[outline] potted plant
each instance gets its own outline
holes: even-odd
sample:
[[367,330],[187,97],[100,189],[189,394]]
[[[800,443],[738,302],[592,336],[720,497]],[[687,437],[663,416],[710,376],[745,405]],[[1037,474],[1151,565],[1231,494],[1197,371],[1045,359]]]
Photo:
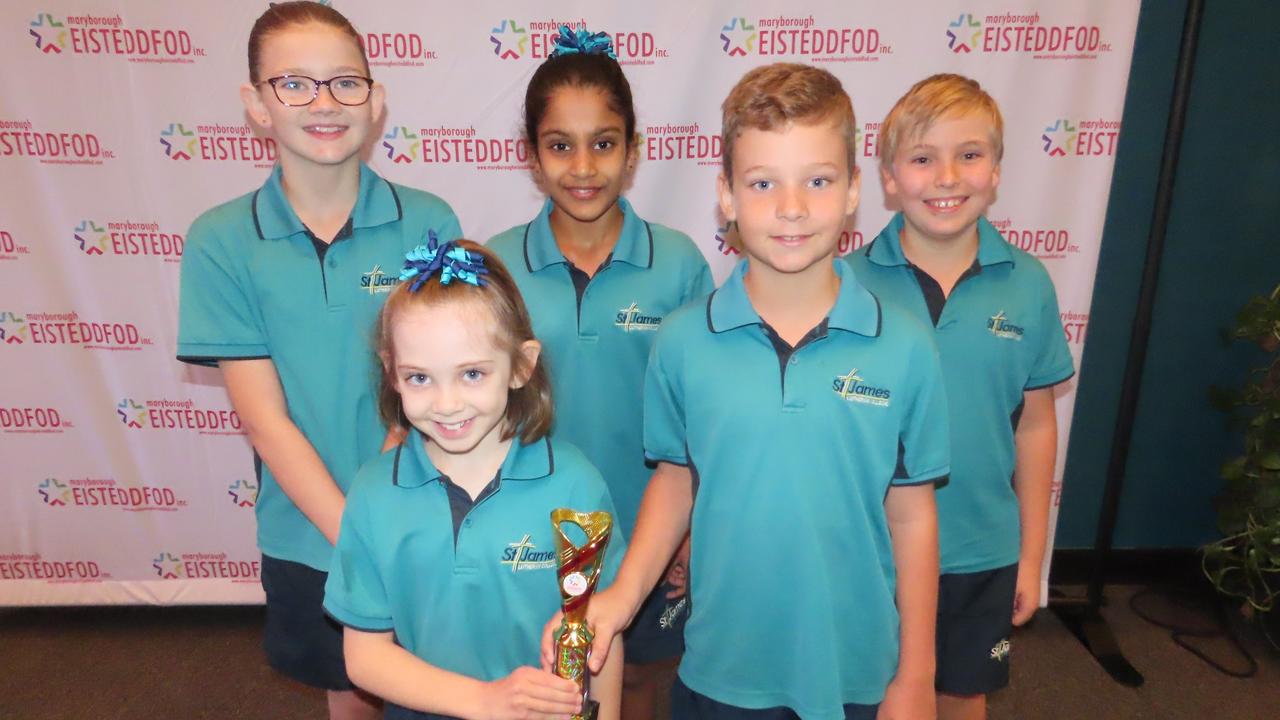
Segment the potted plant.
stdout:
[[1222,594],[1243,600],[1245,613],[1252,614],[1270,644],[1280,650],[1280,351],[1280,285],[1267,296],[1255,296],[1241,309],[1229,334],[1231,339],[1253,342],[1265,352],[1261,365],[1252,369],[1244,386],[1236,390],[1211,389],[1212,402],[1243,429],[1244,453],[1225,462],[1221,471],[1223,490],[1216,503],[1219,528],[1225,537],[1203,547],[1202,566],[1207,577]]

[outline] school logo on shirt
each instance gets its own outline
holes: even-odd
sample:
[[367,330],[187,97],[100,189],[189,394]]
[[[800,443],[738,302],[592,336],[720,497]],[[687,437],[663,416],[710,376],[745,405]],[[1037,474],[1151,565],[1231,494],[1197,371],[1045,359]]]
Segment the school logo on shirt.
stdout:
[[387,275],[378,264],[375,264],[372,270],[361,275],[360,282],[360,289],[367,291],[370,295],[390,292],[400,282],[398,274]]
[[556,559],[554,550],[538,551],[535,544],[530,541],[531,535],[527,533],[519,540],[509,544],[502,554],[500,562],[501,565],[509,566],[512,572],[518,572],[551,569],[556,568]]
[[843,399],[847,401],[861,403],[879,407],[890,407],[891,390],[864,383],[864,379],[858,374],[858,370],[854,367],[847,375],[836,376],[833,383],[833,391]]
[[627,307],[618,310],[614,324],[625,332],[640,331],[656,331],[661,325],[663,318],[660,316],[646,315],[634,301]]
[[1006,316],[1003,309],[988,319],[987,328],[994,336],[999,338],[1017,341],[1022,341],[1024,333],[1024,328],[1009,321]]
[[997,662],[1003,662],[1009,655],[1011,648],[1010,643],[1008,639],[1002,639],[991,649],[989,658]]

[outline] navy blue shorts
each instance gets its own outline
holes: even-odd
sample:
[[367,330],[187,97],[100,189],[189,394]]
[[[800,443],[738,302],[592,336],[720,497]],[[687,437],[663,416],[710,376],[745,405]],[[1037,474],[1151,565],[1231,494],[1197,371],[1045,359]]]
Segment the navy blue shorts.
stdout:
[[1014,564],[996,569],[972,573],[944,574],[940,577],[936,637],[936,688],[939,692],[955,695],[977,695],[989,693],[1007,686],[1009,681],[1010,636],[1018,566]]
[[[670,707],[672,720],[799,720],[799,715],[788,707],[776,707],[761,709],[747,709],[721,703],[688,688],[677,675],[672,687]],[[843,708],[845,720],[875,720],[879,705],[844,704]]]
[[632,623],[624,634],[626,664],[647,664],[679,657],[684,651],[683,633],[690,607],[688,593],[678,598],[669,599],[665,596],[673,587],[665,582],[658,585],[642,604]]
[[329,690],[350,690],[354,687],[346,673],[343,651],[343,632],[341,626],[324,613],[322,605],[327,574],[300,563],[263,556],[260,577],[266,596],[266,619],[263,642],[269,666],[286,676],[309,686]]

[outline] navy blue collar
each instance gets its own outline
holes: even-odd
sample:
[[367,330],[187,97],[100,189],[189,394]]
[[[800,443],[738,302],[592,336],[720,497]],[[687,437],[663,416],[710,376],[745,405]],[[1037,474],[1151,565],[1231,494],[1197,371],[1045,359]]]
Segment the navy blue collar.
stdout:
[[[619,197],[618,203],[624,217],[620,235],[611,255],[611,261],[621,261],[640,268],[651,268],[653,259],[653,242],[652,231],[648,223],[639,217],[625,198]],[[567,260],[556,243],[549,217],[555,205],[548,199],[537,217],[525,226],[524,249],[527,268],[530,272],[536,272],[555,264],[567,264]]]
[[[859,282],[849,264],[837,259],[833,264],[840,283],[837,299],[827,318],[827,327],[855,333],[869,337],[879,336],[881,327],[881,313],[878,299]],[[744,284],[744,279],[750,263],[744,259],[739,262],[723,285],[708,298],[708,324],[711,331],[719,333],[750,325],[762,325],[763,321],[752,306]]]
[[[283,189],[281,177],[281,167],[278,163],[263,186],[255,192],[252,201],[252,209],[255,226],[260,239],[282,239],[307,230],[288,201]],[[402,209],[399,198],[392,185],[365,165],[361,164],[357,201],[347,222],[354,229],[373,227],[402,220]]]
[[[434,465],[427,454],[424,436],[414,427],[395,451],[392,482],[399,487],[420,487],[445,476]],[[532,480],[547,477],[554,472],[554,458],[549,436],[528,445],[522,444],[517,436],[512,442],[498,475],[499,480]]]
[[[905,222],[903,214],[899,212],[863,252],[871,262],[883,266],[903,266],[911,264],[905,256],[901,246],[901,235]],[[996,228],[984,217],[979,217],[978,222],[979,245],[976,260],[983,267],[1003,263],[1015,264],[1015,258],[1008,244]]]

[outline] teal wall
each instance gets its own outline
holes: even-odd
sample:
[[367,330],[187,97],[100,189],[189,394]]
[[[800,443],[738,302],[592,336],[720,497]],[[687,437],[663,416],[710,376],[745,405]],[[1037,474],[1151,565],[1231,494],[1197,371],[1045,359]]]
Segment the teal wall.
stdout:
[[[1217,470],[1224,458],[1239,451],[1240,441],[1205,400],[1209,384],[1236,386],[1262,354],[1242,344],[1225,345],[1220,335],[1248,297],[1269,292],[1280,280],[1280,50],[1275,29],[1280,26],[1280,2],[1209,0],[1205,7],[1150,342],[1115,539],[1116,548],[1179,548],[1199,545],[1217,536],[1212,503],[1218,488]],[[1069,448],[1057,548],[1092,548],[1148,235],[1186,0],[1147,0],[1141,10]]]

